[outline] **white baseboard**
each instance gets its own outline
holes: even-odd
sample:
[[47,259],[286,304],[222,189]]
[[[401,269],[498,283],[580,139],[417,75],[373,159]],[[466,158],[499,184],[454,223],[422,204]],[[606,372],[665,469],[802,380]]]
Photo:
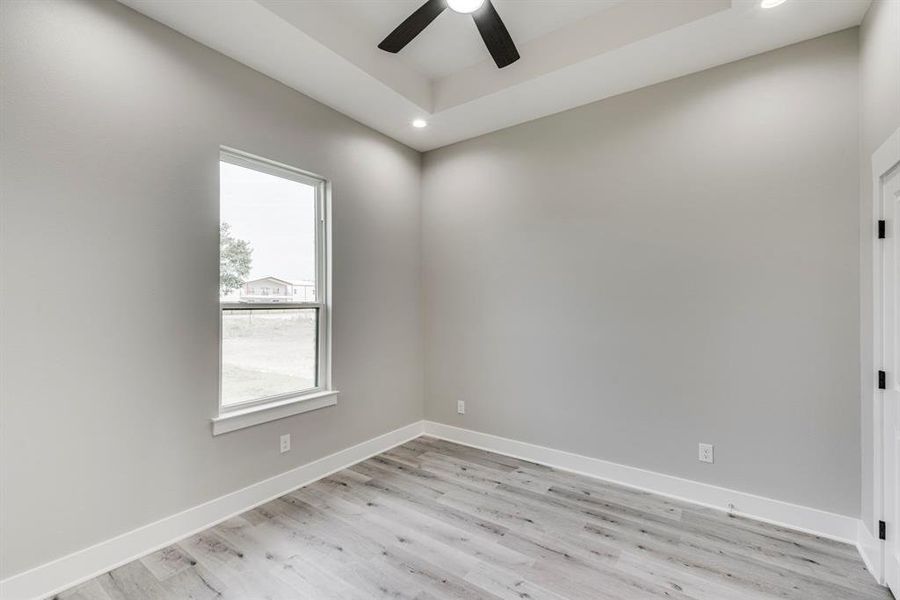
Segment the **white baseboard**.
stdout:
[[880,584],[884,585],[884,544],[871,533],[861,519],[858,524],[858,529],[856,546],[868,570]]
[[200,531],[298,488],[422,435],[424,431],[424,421],[419,421],[223,496],[24,572],[12,576],[0,582],[0,598],[7,600],[23,600],[50,596]]
[[853,544],[857,543],[859,519],[707,484],[519,441],[430,421],[425,421],[426,435],[534,462],[562,470],[576,473],[700,505],[726,510],[733,504],[732,512],[738,515],[782,526],[823,537]]
[[243,512],[424,434],[454,442],[530,461],[701,505],[727,510],[731,503],[736,514],[856,545],[870,571],[881,582],[880,545],[858,519],[598,459],[429,421],[419,421],[171,516],[0,581],[0,599],[11,600],[45,598],[175,542]]

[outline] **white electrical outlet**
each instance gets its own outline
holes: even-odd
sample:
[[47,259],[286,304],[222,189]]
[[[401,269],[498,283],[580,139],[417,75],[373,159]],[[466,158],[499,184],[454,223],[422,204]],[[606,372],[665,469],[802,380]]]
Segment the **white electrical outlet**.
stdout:
[[458,401],[457,404],[457,410],[458,414],[465,414],[465,401]]
[[714,463],[714,445],[705,443],[699,443],[699,451],[698,460],[702,462],[709,463]]
[[283,453],[288,452],[291,448],[291,438],[290,434],[285,434],[280,437],[280,452]]

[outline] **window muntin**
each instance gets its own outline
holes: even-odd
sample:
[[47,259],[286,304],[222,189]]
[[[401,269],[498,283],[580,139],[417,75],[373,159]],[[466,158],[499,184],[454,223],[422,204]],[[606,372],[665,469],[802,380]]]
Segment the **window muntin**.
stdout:
[[330,389],[329,368],[326,225],[325,221],[326,183],[322,179],[292,168],[230,150],[223,150],[220,155],[220,413],[312,394]]

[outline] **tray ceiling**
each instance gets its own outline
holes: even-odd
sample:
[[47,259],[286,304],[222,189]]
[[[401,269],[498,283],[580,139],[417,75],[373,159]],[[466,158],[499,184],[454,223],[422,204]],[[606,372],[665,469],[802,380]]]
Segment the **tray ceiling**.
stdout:
[[[519,48],[521,60],[504,69],[496,69],[470,17],[447,10],[397,56],[378,50],[377,44],[425,0],[150,0],[119,1],[420,151],[432,149],[591,102],[859,24],[870,0],[790,0],[775,9],[761,9],[758,0],[492,0]],[[416,130],[410,123],[417,118],[426,119],[428,127]]]

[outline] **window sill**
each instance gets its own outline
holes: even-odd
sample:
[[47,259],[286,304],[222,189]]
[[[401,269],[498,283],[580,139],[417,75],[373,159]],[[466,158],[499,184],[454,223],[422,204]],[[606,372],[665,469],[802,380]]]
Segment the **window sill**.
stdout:
[[245,428],[313,410],[336,405],[339,392],[335,390],[328,390],[283,400],[269,404],[251,407],[222,414],[212,420],[212,432],[214,436]]

